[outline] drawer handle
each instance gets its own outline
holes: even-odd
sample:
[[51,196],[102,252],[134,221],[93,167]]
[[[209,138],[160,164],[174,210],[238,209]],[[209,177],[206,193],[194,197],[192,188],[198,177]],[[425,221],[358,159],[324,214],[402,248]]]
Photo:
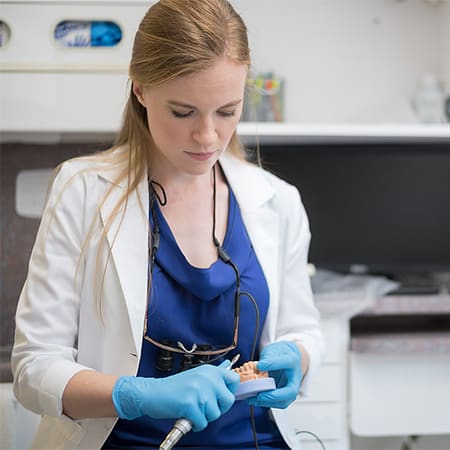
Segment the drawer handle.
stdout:
[[10,28],[6,22],[0,20],[0,48],[6,46],[10,40],[11,34]]
[[108,21],[91,21],[65,20],[57,24],[54,31],[54,38],[57,43],[65,47],[112,47],[117,46],[122,39],[122,31],[119,25],[114,22]]

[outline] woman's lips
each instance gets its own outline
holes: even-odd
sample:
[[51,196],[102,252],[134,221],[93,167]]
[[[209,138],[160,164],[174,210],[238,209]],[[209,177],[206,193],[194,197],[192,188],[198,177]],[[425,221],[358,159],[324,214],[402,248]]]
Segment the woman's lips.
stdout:
[[193,152],[186,152],[190,157],[196,160],[200,161],[204,161],[208,160],[213,156],[215,155],[215,152],[197,152],[199,153]]

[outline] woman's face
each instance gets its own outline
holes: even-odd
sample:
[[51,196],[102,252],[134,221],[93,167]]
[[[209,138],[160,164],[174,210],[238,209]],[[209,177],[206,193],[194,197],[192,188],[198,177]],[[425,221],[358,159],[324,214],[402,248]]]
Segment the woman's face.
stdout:
[[221,154],[227,147],[242,113],[244,91],[247,74],[247,65],[237,64],[224,57],[219,59],[211,68],[201,72],[181,77],[159,86],[144,87],[134,82],[133,90],[140,102],[147,110],[148,123],[157,151],[152,160],[156,173],[163,174],[181,172],[195,175],[209,172]]

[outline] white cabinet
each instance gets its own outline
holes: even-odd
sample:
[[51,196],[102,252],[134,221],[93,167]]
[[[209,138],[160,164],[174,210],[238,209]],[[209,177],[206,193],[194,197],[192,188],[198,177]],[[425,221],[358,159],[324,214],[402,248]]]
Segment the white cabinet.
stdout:
[[340,319],[324,320],[322,325],[326,341],[326,353],[324,362],[312,384],[310,394],[306,397],[298,399],[291,408],[293,422],[296,426],[297,431],[302,442],[302,450],[317,449],[321,448],[314,434],[320,439],[328,450],[345,450],[349,448],[349,438],[347,418],[347,360],[348,338],[348,321]]
[[382,298],[360,318],[363,322],[352,324],[351,350],[349,360],[349,388],[350,428],[355,435],[364,436],[450,435],[450,424],[448,410],[450,403],[450,295],[445,294],[438,295],[390,296]]
[[[0,131],[4,133],[14,133],[18,136],[28,133],[62,132],[67,133],[113,133],[118,129],[127,94],[127,68],[135,32],[140,20],[151,2],[132,3],[122,2],[42,2],[32,1],[16,2],[1,2],[0,20],[6,23],[11,31],[11,38],[8,44],[0,49]],[[64,20],[112,21],[122,29],[122,40],[115,47],[65,47],[55,41],[54,32],[56,25]]]
[[[0,19],[9,25],[11,36],[9,43],[4,47],[0,47],[1,63],[1,71],[7,73],[11,72],[40,73],[105,72],[126,74],[134,36],[140,21],[151,2],[144,2],[140,5],[134,2],[128,3],[124,1],[120,3],[110,2],[70,2],[66,1],[54,2],[31,2],[26,0],[19,2],[1,2],[1,8]],[[57,25],[65,21],[110,21],[116,24],[121,30],[121,38],[117,45],[111,46],[65,47],[53,36]]]
[[29,448],[36,430],[40,421],[40,416],[25,409],[14,397],[12,383],[0,383],[0,450],[24,450]]
[[393,436],[450,434],[449,408],[450,402],[450,362],[449,353],[429,352],[422,353],[398,354],[351,353],[350,373],[351,393],[351,429],[357,436]]

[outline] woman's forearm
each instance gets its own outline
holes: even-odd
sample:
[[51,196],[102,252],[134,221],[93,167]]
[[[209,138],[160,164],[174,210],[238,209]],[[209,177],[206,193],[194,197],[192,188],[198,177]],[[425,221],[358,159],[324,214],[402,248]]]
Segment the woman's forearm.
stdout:
[[[74,419],[79,419],[99,417],[116,417],[117,415],[112,399],[112,391],[115,383],[118,377],[104,374],[91,370],[84,370],[79,372],[70,379],[63,393],[63,413],[68,416]],[[296,341],[302,356],[301,361],[301,366],[303,377],[307,373],[309,366],[309,354],[301,343]]]
[[63,413],[68,416],[74,419],[79,419],[101,417],[113,417],[118,416],[112,401],[112,393],[113,387],[118,377],[104,374],[91,370],[83,370],[74,375],[69,381],[63,393]]
[[302,342],[296,341],[296,343],[301,353],[301,364],[302,376],[305,376],[309,368],[309,354],[301,343]]

